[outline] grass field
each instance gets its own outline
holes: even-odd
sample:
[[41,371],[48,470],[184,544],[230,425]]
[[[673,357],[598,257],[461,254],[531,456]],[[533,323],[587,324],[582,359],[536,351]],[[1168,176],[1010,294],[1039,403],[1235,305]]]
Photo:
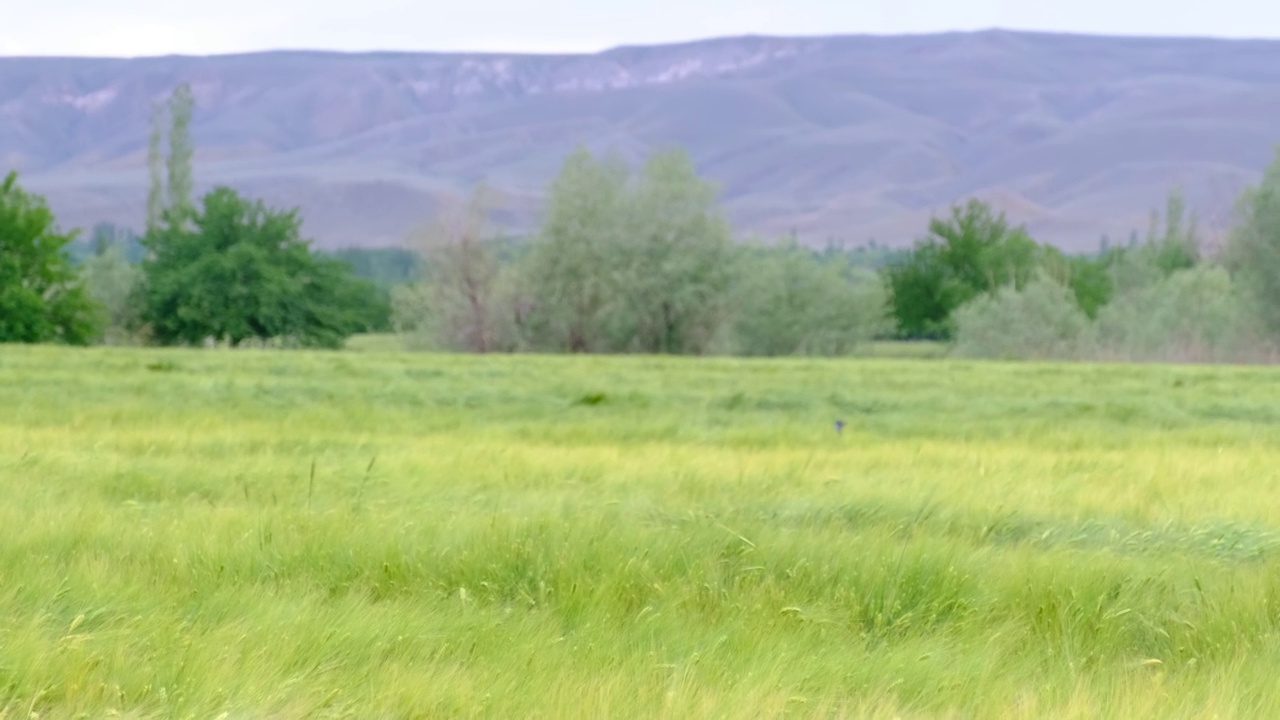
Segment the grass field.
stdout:
[[387,718],[434,717],[1280,718],[1280,372],[1266,368],[1010,365],[931,360],[762,361],[631,358],[454,357],[380,352],[293,353],[0,347],[0,718]]

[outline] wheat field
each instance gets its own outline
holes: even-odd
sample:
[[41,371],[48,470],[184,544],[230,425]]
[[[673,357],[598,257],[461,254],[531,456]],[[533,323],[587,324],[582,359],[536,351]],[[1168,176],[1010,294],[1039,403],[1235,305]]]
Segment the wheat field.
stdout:
[[4,347],[0,359],[0,719],[22,718],[1126,718],[1280,718],[1280,372],[1267,368],[969,363],[937,359],[775,360],[427,355],[390,352],[191,351]]

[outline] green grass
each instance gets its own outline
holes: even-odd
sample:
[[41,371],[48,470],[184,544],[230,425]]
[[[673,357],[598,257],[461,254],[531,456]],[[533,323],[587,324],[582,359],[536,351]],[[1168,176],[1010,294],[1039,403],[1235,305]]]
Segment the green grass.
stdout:
[[403,339],[395,333],[372,333],[352,336],[345,344],[345,349],[350,351],[366,353],[386,353],[404,350],[405,346]]
[[[939,359],[946,355],[950,347],[947,343],[927,341],[878,341],[859,348],[856,356],[886,359]],[[345,344],[345,350],[366,353],[387,353],[405,350],[404,339],[393,333],[372,333],[353,336]]]
[[722,359],[459,357],[381,353],[0,348],[0,718],[649,717],[1162,718],[1280,717],[1280,501],[1280,372],[1266,368],[976,364],[944,360],[747,361]]

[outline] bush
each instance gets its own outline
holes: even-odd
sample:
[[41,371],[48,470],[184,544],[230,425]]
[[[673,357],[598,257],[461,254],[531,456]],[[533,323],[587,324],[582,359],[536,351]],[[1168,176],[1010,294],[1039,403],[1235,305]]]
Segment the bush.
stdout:
[[1239,292],[1226,270],[1220,267],[1200,266],[1176,272],[1164,279],[1120,296],[1100,311],[1097,324],[1098,352],[1100,357],[1140,361],[1218,361],[1240,356],[1248,350],[1247,333]]
[[747,250],[734,287],[736,314],[733,328],[737,353],[748,355],[766,356],[787,355],[844,355],[889,328],[887,293],[883,282],[873,272],[851,268],[844,257],[833,257],[824,261],[808,250],[795,245],[785,247]]
[[979,295],[993,293],[1005,286],[1022,287],[1038,273],[1053,253],[1033,240],[1022,227],[1011,227],[1005,218],[980,201],[971,200],[963,206],[953,206],[950,219],[933,218],[929,226],[929,236],[917,242],[910,253],[884,271],[891,290],[892,308],[901,336],[914,339],[947,339],[954,334],[954,311]]
[[70,262],[66,249],[74,239],[76,232],[63,233],[57,226],[55,217],[43,197],[25,191],[17,182],[17,174],[11,172],[0,181],[0,342],[20,342],[24,343],[61,342],[71,344],[86,344],[97,332],[95,310]]
[[1063,359],[1079,357],[1089,345],[1090,323],[1070,289],[1044,275],[1040,275],[1021,290],[1009,285],[992,295],[980,296],[958,309],[954,316],[956,331],[955,354],[963,357],[1005,359]]
[[80,270],[86,292],[99,308],[101,319],[98,341],[110,345],[133,344],[137,339],[134,334],[138,324],[138,309],[134,294],[142,279],[142,273],[140,267],[129,262],[123,242],[102,243],[96,248],[96,252],[85,260]]
[[373,284],[355,278],[345,263],[316,254],[301,234],[301,221],[295,211],[282,212],[268,208],[261,202],[244,198],[230,188],[218,187],[204,197],[201,210],[192,210],[189,217],[171,213],[169,225],[150,231],[143,242],[152,254],[141,264],[144,276],[140,290],[141,318],[152,338],[163,345],[199,345],[210,341],[235,346],[266,341],[291,346],[339,348],[350,335],[387,324],[389,311]]

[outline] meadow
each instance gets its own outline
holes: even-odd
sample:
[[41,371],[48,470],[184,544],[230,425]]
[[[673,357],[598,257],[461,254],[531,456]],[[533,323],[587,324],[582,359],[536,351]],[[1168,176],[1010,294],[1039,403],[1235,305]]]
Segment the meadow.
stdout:
[[933,359],[768,360],[428,355],[368,346],[361,352],[197,351],[3,346],[0,360],[0,718],[768,718],[1195,718],[1280,717],[1280,372],[1272,368],[978,363]]

